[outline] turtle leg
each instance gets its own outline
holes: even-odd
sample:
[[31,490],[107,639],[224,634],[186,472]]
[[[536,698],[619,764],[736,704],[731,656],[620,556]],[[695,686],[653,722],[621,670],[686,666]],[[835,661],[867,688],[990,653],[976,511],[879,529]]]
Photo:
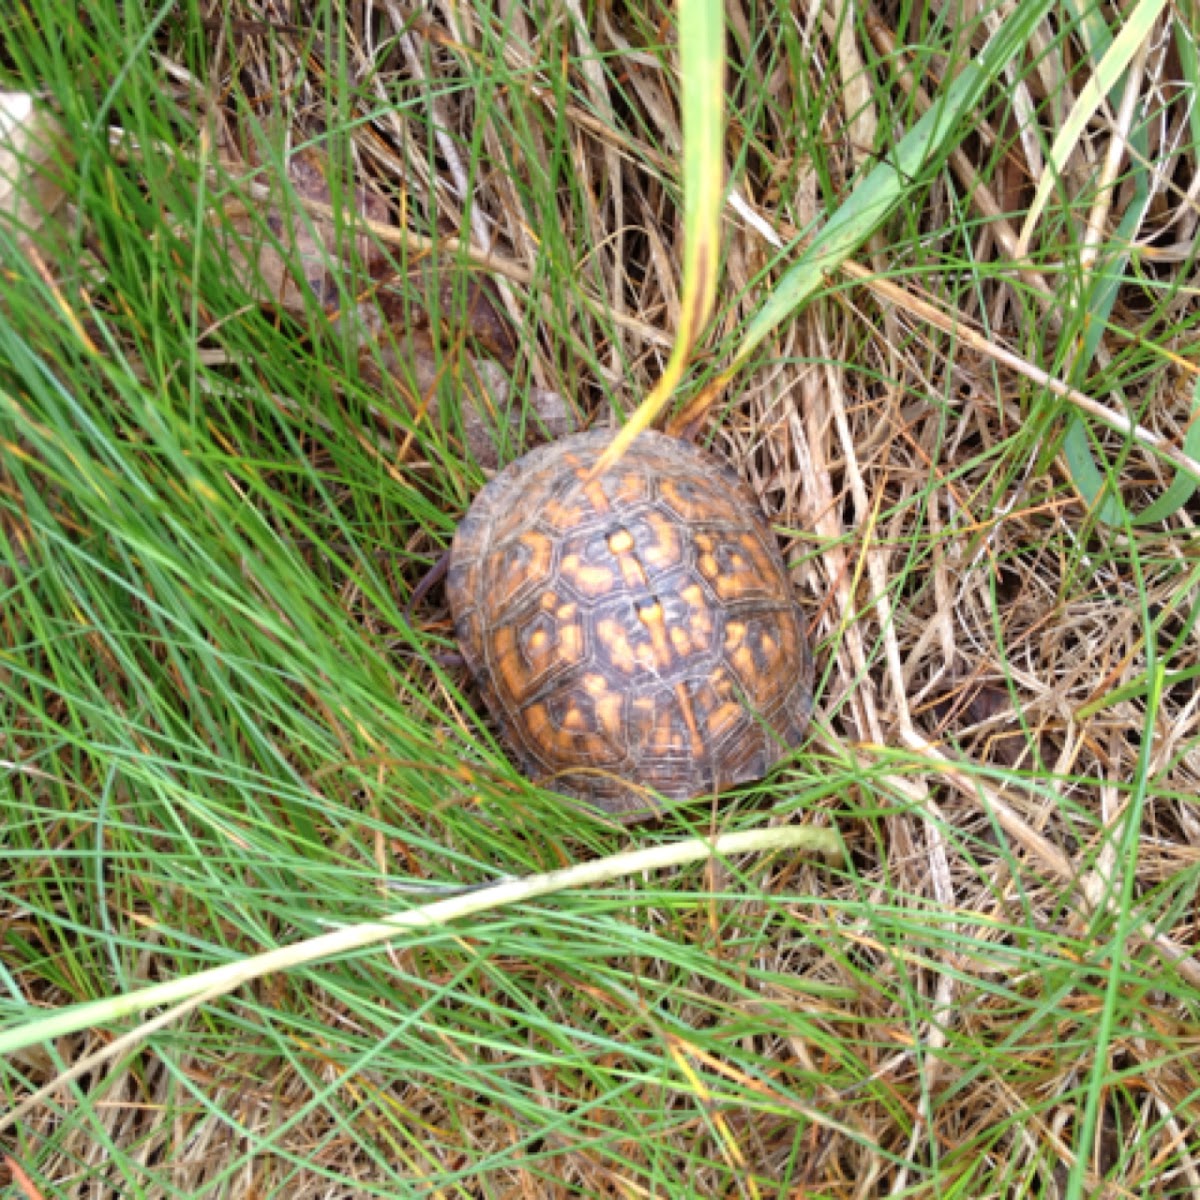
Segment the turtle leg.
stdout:
[[[414,630],[413,617],[414,611],[435,587],[444,580],[448,570],[451,552],[447,550],[442,553],[417,584],[404,611],[404,620],[410,630]],[[452,669],[464,666],[466,661],[461,654],[450,652],[439,652],[429,657],[442,668]]]
[[426,597],[436,585],[444,580],[448,571],[450,559],[450,551],[445,549],[417,584],[404,611],[405,620],[411,627],[414,610]]

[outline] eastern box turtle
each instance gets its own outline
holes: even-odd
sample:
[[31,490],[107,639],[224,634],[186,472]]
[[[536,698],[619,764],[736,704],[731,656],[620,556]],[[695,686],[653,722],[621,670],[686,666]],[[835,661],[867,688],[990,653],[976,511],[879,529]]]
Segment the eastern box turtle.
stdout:
[[578,798],[627,820],[649,815],[664,800],[682,800],[759,778],[801,738],[810,714],[812,670],[802,619],[776,541],[757,504],[733,471],[710,452],[659,433],[642,433],[616,467],[589,484],[586,477],[613,434],[594,430],[534,449],[501,472],[481,491],[454,537],[447,586],[459,645],[489,708],[528,776],[563,795]]

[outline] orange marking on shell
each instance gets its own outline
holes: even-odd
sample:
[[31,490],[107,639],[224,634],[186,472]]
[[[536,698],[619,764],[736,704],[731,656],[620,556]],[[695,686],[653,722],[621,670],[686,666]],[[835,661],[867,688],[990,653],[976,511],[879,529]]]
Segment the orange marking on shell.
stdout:
[[612,618],[608,618],[599,622],[597,632],[600,643],[604,648],[608,658],[616,668],[627,674],[632,674],[639,665],[633,646],[620,623]]
[[581,567],[574,580],[581,589],[591,595],[599,595],[608,592],[613,584],[613,577],[610,571],[601,567]]
[[631,740],[634,745],[639,745],[645,749],[650,743],[654,733],[657,708],[654,696],[642,694],[633,697],[629,707],[629,724]]
[[663,479],[659,484],[661,496],[684,521],[694,520],[706,516],[705,507],[706,498],[702,496],[693,496],[685,497],[682,490],[673,480]]
[[706,733],[706,740],[709,745],[724,736],[743,719],[743,711],[739,696],[729,672],[719,666],[708,681],[698,687],[693,693],[693,703],[699,717],[699,723]]
[[[583,629],[577,621],[561,623],[559,630],[559,647],[563,657],[569,661],[576,662],[582,659],[584,651]],[[561,620],[561,610],[559,615]]]
[[607,496],[597,480],[584,485],[583,490],[588,501],[596,512],[603,514],[612,510]]
[[662,607],[659,603],[655,602],[641,607],[638,612],[639,618],[643,624],[649,626],[662,623],[664,618],[664,613]]
[[609,690],[609,684],[603,675],[595,673],[588,673],[581,681],[584,688],[593,697],[602,695]]
[[611,691],[596,699],[596,710],[599,721],[610,743],[615,744],[619,738],[622,728],[622,718],[623,700],[619,693]]
[[638,613],[639,620],[648,632],[653,650],[653,664],[661,671],[666,671],[670,666],[673,659],[671,644],[666,624],[664,611],[661,604],[655,602],[639,608]]
[[726,634],[724,646],[725,658],[734,666],[743,685],[748,686],[755,678],[755,663],[753,654],[746,640],[747,627],[743,622],[731,621],[726,623]]
[[518,651],[516,630],[509,626],[502,626],[493,632],[494,664],[499,676],[498,682],[501,693],[518,699],[522,694],[527,677]]
[[744,645],[734,652],[730,657],[741,678],[747,685],[756,678],[755,663],[753,655],[748,646]]
[[631,470],[622,465],[604,475],[606,495],[610,498],[610,503],[617,507],[636,503],[651,496],[651,487],[644,470],[635,469]]
[[670,567],[681,561],[682,557],[679,532],[676,524],[663,513],[650,513],[646,519],[652,534],[647,545],[641,548],[642,557],[652,567]]
[[607,495],[600,483],[600,478],[590,479],[591,464],[583,463],[578,456],[570,455],[566,461],[574,467],[579,489],[593,509],[599,513],[607,513],[611,507]]
[[803,633],[798,620],[783,620],[778,624],[778,629],[781,636],[780,656],[783,661],[790,662],[803,659],[805,654],[803,637]]
[[548,573],[552,554],[552,547],[550,541],[539,531],[531,531],[521,535],[518,539],[519,543],[530,552],[530,557],[525,569],[527,575]]
[[697,759],[702,759],[704,755],[704,741],[699,728],[691,697],[685,685],[681,682],[676,687],[675,691],[689,736],[693,756]]
[[619,556],[629,553],[634,548],[634,539],[628,530],[622,528],[609,535],[607,540],[608,546],[612,553]]
[[755,540],[750,555],[755,576],[757,580],[764,584],[771,579],[773,572],[772,563],[759,544]]
[[613,689],[610,683],[601,673],[590,673],[582,679],[583,688],[592,698],[597,720],[605,734],[594,739],[604,745],[616,745],[621,729],[621,711],[623,707],[622,695]]
[[[565,531],[575,527],[587,515],[588,507],[585,496],[574,490],[561,499],[546,499],[540,516],[554,529]],[[524,504],[513,504],[513,511],[519,514],[524,511]]]
[[607,568],[582,563],[578,555],[569,555],[562,560],[562,572],[576,588],[589,596],[599,596],[610,592],[615,582],[613,572]]
[[555,723],[546,704],[538,703],[525,708],[525,724],[540,760],[552,769],[558,769],[558,765],[564,761],[606,761],[610,759],[607,739],[600,733],[588,731],[590,727],[586,714],[580,706],[571,704],[563,715],[560,725]]
[[734,541],[724,541],[719,554],[716,540],[709,535],[697,536],[696,543],[704,552],[698,557],[697,565],[701,573],[716,590],[719,600],[725,602],[756,594],[778,594],[784,579],[765,554],[757,540],[748,534],[743,534]]
[[631,591],[644,590],[648,585],[648,578],[637,553],[635,553],[636,541],[630,530],[622,528],[609,535],[607,541],[608,548],[615,556],[624,583]]
[[706,716],[706,723],[710,729],[719,735],[734,726],[742,715],[742,706],[733,699],[727,699]]
[[643,591],[649,586],[649,580],[641,564],[634,555],[626,555],[619,560],[623,581],[631,591]]
[[668,703],[659,702],[653,697],[644,697],[634,703],[640,717],[639,726],[642,732],[642,744],[648,750],[658,755],[669,755],[675,745],[674,727],[671,718],[674,706]]

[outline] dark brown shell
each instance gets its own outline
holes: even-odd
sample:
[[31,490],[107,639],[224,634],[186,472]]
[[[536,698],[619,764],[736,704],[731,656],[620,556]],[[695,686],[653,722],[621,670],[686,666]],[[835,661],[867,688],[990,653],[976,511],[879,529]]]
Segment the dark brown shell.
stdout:
[[801,617],[775,539],[759,508],[733,471],[707,451],[658,433],[641,434],[618,465],[589,485],[585,477],[613,434],[603,431],[575,435],[536,449],[504,469],[478,496],[454,538],[447,586],[460,647],[491,712],[527,774],[561,794],[581,799],[626,819],[648,815],[662,799],[682,800],[759,778],[802,737],[810,714],[812,669]]

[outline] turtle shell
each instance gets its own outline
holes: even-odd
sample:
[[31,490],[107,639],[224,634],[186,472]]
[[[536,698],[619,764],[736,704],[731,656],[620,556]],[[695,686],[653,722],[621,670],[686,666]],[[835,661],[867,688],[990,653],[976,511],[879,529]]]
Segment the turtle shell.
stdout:
[[752,496],[729,466],[708,451],[658,433],[642,433],[617,465],[591,482],[587,477],[614,434],[595,430],[539,447],[508,466],[481,491],[454,537],[447,586],[459,646],[491,713],[526,774],[551,789],[629,820],[645,817],[664,802],[688,799],[761,777],[802,738],[810,714],[812,670],[803,621],[774,536]]

